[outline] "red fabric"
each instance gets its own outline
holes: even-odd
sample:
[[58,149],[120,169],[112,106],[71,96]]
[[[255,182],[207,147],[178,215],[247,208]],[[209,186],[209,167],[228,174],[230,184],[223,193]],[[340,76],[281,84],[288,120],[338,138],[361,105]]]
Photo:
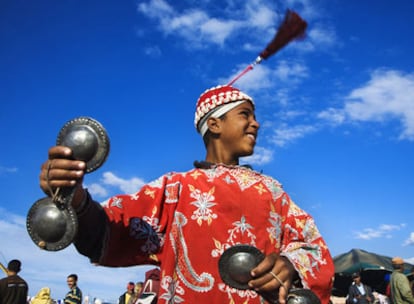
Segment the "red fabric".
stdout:
[[153,268],[155,269],[150,270],[145,273],[145,281],[144,285],[145,287],[146,282],[151,281],[151,288],[148,289],[150,290],[144,290],[147,291],[154,292],[158,294],[159,293],[160,285],[160,270],[157,268]]
[[[328,304],[334,272],[334,265],[328,249],[313,221],[312,217],[298,207],[283,190],[280,184],[272,178],[243,167],[230,167],[220,165],[211,169],[195,169],[185,173],[173,173],[165,175],[145,186],[138,193],[113,197],[104,205],[109,219],[109,223],[106,248],[101,261],[102,265],[117,266],[127,266],[148,263],[159,265],[161,270],[161,279],[158,303],[244,303],[260,304],[260,297],[254,290],[239,290],[229,287],[221,280],[218,269],[218,261],[224,250],[236,244],[249,244],[255,246],[266,255],[275,252],[285,256],[290,260],[298,272],[304,287],[312,289],[324,304]],[[152,232],[145,227],[150,224],[161,241],[158,245],[154,237],[145,238],[143,234]]]

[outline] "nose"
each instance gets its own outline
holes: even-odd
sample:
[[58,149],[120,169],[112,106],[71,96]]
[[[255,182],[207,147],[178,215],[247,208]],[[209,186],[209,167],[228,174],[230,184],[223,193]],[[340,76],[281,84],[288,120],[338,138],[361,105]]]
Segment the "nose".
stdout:
[[252,117],[251,124],[250,122],[251,126],[253,126],[257,131],[260,127],[260,123],[256,120],[256,117]]

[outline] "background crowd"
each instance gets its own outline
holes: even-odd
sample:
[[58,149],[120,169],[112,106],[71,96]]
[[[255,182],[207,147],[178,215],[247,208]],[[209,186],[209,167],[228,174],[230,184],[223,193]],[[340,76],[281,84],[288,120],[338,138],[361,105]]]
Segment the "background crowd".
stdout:
[[[50,287],[44,287],[39,290],[35,296],[31,297],[28,294],[29,287],[26,281],[17,274],[21,271],[21,261],[14,259],[8,263],[7,268],[0,264],[0,268],[8,275],[0,281],[0,304],[105,304],[98,298],[89,298],[89,296],[83,297],[82,292],[78,285],[78,278],[76,274],[70,274],[67,278],[67,283],[69,290],[64,299],[53,299]],[[414,304],[414,280],[410,282],[405,274],[404,276],[404,262],[402,258],[395,256],[392,260],[394,270],[386,279],[388,283],[385,295],[379,293],[363,282],[359,273],[353,273],[352,276],[353,281],[350,286],[347,297],[340,299],[333,297],[331,302],[334,304]],[[147,272],[144,281],[128,282],[125,291],[119,295],[118,304],[138,304],[140,297],[144,294],[157,294],[159,287],[159,269],[156,268]],[[156,295],[152,303],[156,303]]]
[[[41,288],[34,296],[29,296],[29,284],[17,274],[21,271],[22,264],[20,260],[14,259],[9,262],[5,268],[0,262],[0,269],[6,274],[5,278],[0,279],[0,304],[106,304],[100,298],[91,298],[87,295],[83,296],[81,289],[78,285],[78,278],[77,274],[69,274],[67,277],[67,283],[69,290],[63,299],[57,299],[52,296],[52,292],[50,288],[46,286]],[[144,281],[128,282],[126,287],[126,291],[120,294],[117,304],[138,304],[138,301],[143,292],[150,295],[154,295],[154,303],[156,303],[156,297],[159,287],[159,269],[155,268],[146,272]]]

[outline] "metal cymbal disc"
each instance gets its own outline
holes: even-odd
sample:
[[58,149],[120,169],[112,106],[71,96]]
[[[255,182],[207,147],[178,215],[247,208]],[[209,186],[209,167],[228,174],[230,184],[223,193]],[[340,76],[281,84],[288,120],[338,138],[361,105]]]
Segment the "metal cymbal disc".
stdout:
[[35,202],[29,210],[26,223],[28,233],[36,245],[42,249],[50,251],[56,251],[64,249],[71,244],[77,232],[78,223],[76,214],[72,207],[58,207],[51,198],[45,197]]
[[74,159],[81,160],[86,162],[86,172],[89,173],[99,168],[105,161],[109,153],[110,147],[109,139],[106,131],[100,123],[92,118],[88,117],[79,117],[67,122],[60,131],[57,140],[57,145],[67,146],[72,149]]
[[299,288],[295,288],[290,290],[289,289],[289,293],[287,297],[287,303],[290,304],[321,304],[320,300],[312,290],[308,289]]
[[226,284],[232,287],[243,290],[250,288],[247,283],[252,279],[250,272],[253,268],[257,266],[264,258],[264,254],[254,246],[240,244],[231,247],[223,252],[223,253],[219,260],[219,272],[222,279]]

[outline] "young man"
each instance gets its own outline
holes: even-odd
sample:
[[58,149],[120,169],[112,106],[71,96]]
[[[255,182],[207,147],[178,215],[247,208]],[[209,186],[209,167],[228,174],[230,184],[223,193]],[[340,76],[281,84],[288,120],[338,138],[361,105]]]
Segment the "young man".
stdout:
[[[328,304],[334,272],[332,259],[326,245],[313,221],[312,217],[298,207],[283,190],[280,183],[268,176],[239,165],[239,158],[253,154],[259,127],[255,117],[254,99],[232,86],[221,86],[205,91],[196,102],[195,128],[202,135],[206,149],[205,161],[195,163],[196,168],[184,173],[169,173],[146,185],[133,194],[113,196],[102,205],[94,203],[81,183],[84,175],[85,163],[81,161],[71,160],[71,150],[66,147],[52,147],[49,151],[49,160],[43,164],[40,176],[40,186],[46,192],[57,187],[78,186],[72,204],[78,214],[79,230],[75,243],[79,252],[89,257],[92,262],[110,266],[124,266],[144,264],[160,265],[161,279],[158,303],[263,303],[262,295],[269,299],[270,294],[282,304],[286,302],[288,291],[293,285],[311,289],[317,294],[323,304]],[[237,289],[227,285],[221,279],[218,264],[224,251],[238,244],[248,244],[260,250],[266,256],[251,272],[248,289]]]
[[27,304],[28,289],[28,285],[25,280],[21,278],[18,274],[21,269],[21,262],[17,259],[9,261],[7,268],[7,277],[0,280],[0,304]]
[[67,284],[70,290],[69,291],[66,295],[64,301],[65,304],[81,304],[82,302],[82,293],[78,286],[77,287],[78,276],[75,274],[70,274],[67,278]]

